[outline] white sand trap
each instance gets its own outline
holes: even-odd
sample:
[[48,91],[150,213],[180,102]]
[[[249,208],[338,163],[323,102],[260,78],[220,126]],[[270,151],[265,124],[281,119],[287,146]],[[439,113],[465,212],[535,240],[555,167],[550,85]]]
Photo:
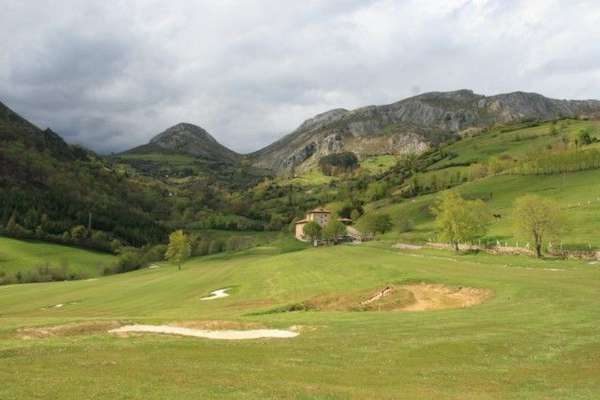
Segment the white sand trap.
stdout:
[[227,293],[226,293],[229,289],[230,288],[225,288],[223,289],[219,289],[212,292],[211,291],[211,296],[210,296],[202,298],[200,299],[204,301],[207,300],[212,300],[227,297],[230,295]]
[[57,304],[52,307],[54,308],[61,308],[65,305],[63,304]]
[[187,328],[164,325],[128,325],[119,328],[110,330],[109,333],[152,333],[176,335],[187,336],[210,339],[233,340],[241,340],[265,338],[292,338],[298,336],[298,333],[290,330],[262,329],[250,330],[204,330]]

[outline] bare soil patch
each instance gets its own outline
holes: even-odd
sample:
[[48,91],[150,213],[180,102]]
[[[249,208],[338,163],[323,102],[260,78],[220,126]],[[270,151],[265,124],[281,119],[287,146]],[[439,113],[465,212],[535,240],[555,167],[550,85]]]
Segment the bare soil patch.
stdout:
[[462,308],[473,306],[482,303],[493,295],[492,291],[487,289],[464,287],[450,287],[439,284],[427,284],[424,283],[404,286],[406,290],[410,291],[415,300],[401,309],[403,311],[423,311],[447,309]]
[[103,333],[108,330],[120,327],[122,324],[117,321],[87,321],[60,325],[43,327],[27,328],[22,328],[17,331],[17,337],[24,340],[48,338],[53,337],[61,337],[93,334],[98,333]]
[[273,309],[265,313],[304,311],[425,311],[469,307],[483,302],[492,296],[492,290],[464,287],[451,287],[439,284],[420,283],[418,284],[396,285],[387,285],[380,289],[339,294],[318,296],[305,301]]

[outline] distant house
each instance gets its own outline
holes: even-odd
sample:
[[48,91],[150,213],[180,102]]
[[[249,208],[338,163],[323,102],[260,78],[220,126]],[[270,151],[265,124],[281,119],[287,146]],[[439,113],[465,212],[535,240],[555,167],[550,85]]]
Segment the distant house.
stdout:
[[[309,239],[304,234],[304,228],[306,224],[313,221],[320,225],[323,229],[328,224],[332,217],[332,212],[324,208],[320,207],[307,213],[304,219],[296,222],[295,227],[295,238],[302,241],[306,241]],[[338,220],[348,226],[349,238],[353,240],[360,240],[360,235],[357,230],[349,226],[352,222],[352,220],[348,218],[338,218]]]

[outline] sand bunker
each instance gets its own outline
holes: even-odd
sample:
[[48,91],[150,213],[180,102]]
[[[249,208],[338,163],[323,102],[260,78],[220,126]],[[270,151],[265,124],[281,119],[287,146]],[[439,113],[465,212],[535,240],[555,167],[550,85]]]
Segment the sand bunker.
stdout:
[[200,300],[212,300],[227,297],[230,295],[226,293],[229,289],[230,288],[225,288],[223,289],[219,289],[212,292],[210,296],[201,298]]
[[492,296],[491,290],[463,287],[458,287],[454,288],[439,284],[423,284],[407,285],[402,287],[407,290],[412,294],[414,301],[406,306],[401,308],[402,311],[422,311],[435,310],[470,307],[481,303]]
[[243,340],[265,338],[292,338],[298,336],[298,332],[287,330],[266,329],[244,330],[205,330],[165,325],[128,325],[122,327],[110,330],[109,333],[123,334],[132,333],[150,333],[176,335],[211,339],[230,340]]

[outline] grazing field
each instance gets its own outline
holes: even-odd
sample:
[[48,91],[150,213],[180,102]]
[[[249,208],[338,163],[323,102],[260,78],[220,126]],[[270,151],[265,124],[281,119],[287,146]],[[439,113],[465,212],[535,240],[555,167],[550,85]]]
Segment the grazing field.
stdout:
[[[57,399],[187,399],[210,398],[265,399],[597,399],[600,395],[600,266],[572,261],[544,261],[521,257],[459,256],[444,252],[398,252],[376,242],[366,246],[341,246],[275,254],[257,249],[240,254],[191,259],[180,272],[170,265],[87,281],[0,286],[0,399],[52,398]],[[480,289],[492,294],[483,303],[467,308],[426,311],[291,311],[293,305],[331,295],[352,299],[361,293],[373,293],[388,287],[408,287],[422,283],[437,287]],[[295,329],[298,337],[237,341],[151,334],[120,336],[106,333],[110,329],[133,323],[150,325],[161,324],[198,327]],[[228,296],[204,302],[200,299],[226,287]]]
[[25,241],[3,237],[0,237],[0,273],[9,274],[14,274],[18,272],[27,273],[38,268],[49,267],[63,269],[68,273],[75,273],[82,277],[92,277],[101,275],[105,267],[109,267],[116,261],[116,257],[112,255],[74,247],[35,241]]
[[[496,240],[509,241],[512,245],[519,241],[523,244],[525,240],[514,235],[511,214],[514,200],[527,193],[536,194],[556,200],[568,215],[569,224],[562,240],[565,245],[584,247],[590,245],[595,248],[600,247],[600,237],[597,233],[600,219],[600,170],[593,170],[557,175],[528,176],[510,175],[493,176],[464,184],[456,188],[465,198],[480,198],[484,200],[492,213],[501,215],[500,219],[494,220],[485,240]],[[434,193],[395,203],[372,203],[366,209],[371,212],[386,213],[391,215],[393,221],[397,222],[408,219],[415,223],[415,229],[408,232],[400,232],[395,228],[381,238],[411,241],[423,241],[435,238],[434,218],[431,209],[440,193]],[[525,193],[522,188],[528,188]]]

